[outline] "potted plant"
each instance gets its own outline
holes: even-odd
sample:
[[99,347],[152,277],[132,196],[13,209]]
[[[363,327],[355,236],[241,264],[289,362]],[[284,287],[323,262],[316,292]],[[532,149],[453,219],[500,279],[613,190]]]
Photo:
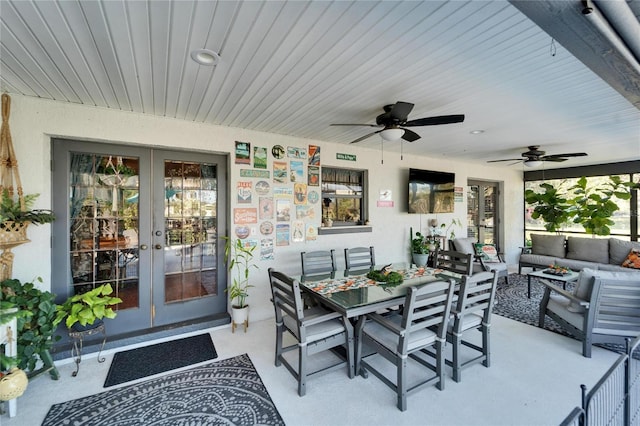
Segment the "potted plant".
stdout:
[[102,322],[103,318],[115,318],[117,314],[113,309],[112,306],[122,302],[120,298],[111,296],[113,289],[110,284],[104,284],[89,291],[71,296],[61,305],[56,305],[56,316],[53,322],[54,326],[56,326],[65,319],[65,324],[69,330],[80,331],[90,329],[98,326]]
[[245,332],[248,326],[248,309],[249,305],[245,302],[248,296],[248,289],[252,287],[249,283],[250,269],[258,266],[252,263],[256,246],[252,245],[244,246],[242,239],[236,239],[234,244],[229,237],[225,237],[225,258],[229,271],[234,274],[231,285],[225,290],[230,296],[232,307],[232,332],[234,332],[236,325],[243,324]]
[[39,225],[53,222],[56,219],[51,210],[41,209],[32,209],[32,206],[39,194],[30,194],[23,196],[22,200],[16,199],[10,194],[9,190],[3,189],[0,201],[0,243],[11,244],[27,241],[26,230],[29,224]]
[[543,183],[539,185],[545,192],[538,193],[528,188],[524,193],[526,203],[534,206],[531,216],[534,219],[542,218],[546,231],[559,233],[562,228],[569,220],[571,216],[571,207],[566,196],[562,190],[548,183]]
[[[55,328],[53,324],[56,314],[55,295],[47,291],[40,290],[35,284],[30,282],[24,283],[16,279],[7,279],[0,283],[2,291],[2,299],[18,308],[19,312],[28,313],[17,316],[17,367],[26,371],[29,377],[33,377],[44,372],[49,371],[54,380],[60,376],[55,368],[49,351],[55,341],[61,337],[54,336]],[[40,362],[44,367],[35,369]],[[42,278],[37,278],[38,282],[42,282]]]
[[433,242],[419,232],[416,232],[414,237],[412,234],[411,241],[411,247],[412,257],[413,263],[417,266],[423,266],[427,265],[429,257],[430,252],[430,248],[434,248],[433,246]]

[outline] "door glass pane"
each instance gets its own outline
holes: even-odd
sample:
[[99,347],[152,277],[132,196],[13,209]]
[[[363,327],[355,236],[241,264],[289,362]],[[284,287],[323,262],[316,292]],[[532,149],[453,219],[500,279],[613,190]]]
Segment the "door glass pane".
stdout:
[[164,210],[166,239],[164,252],[165,294],[165,302],[169,303],[217,295],[216,249],[217,223],[217,186],[216,167],[208,164],[177,161],[165,161],[165,176],[164,180],[165,206]]
[[115,295],[124,301],[116,307],[120,310],[139,306],[138,225],[138,182],[139,159],[131,157],[104,156],[82,153],[71,153],[70,190],[70,260],[73,294],[83,293],[103,284],[110,283],[114,289]]
[[484,237],[482,242],[488,244],[495,243],[494,229],[495,229],[494,219],[495,207],[496,209],[495,187],[490,186],[483,187],[484,197]]
[[478,231],[479,223],[478,225],[479,201],[479,187],[474,185],[468,186],[467,207],[467,237],[473,238],[477,240],[478,236]]

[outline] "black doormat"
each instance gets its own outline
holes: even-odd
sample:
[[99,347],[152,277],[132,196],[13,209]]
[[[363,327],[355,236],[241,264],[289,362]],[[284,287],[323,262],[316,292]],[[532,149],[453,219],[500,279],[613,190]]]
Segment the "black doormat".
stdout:
[[137,383],[110,389],[97,394],[53,405],[41,426],[79,425],[88,426],[122,425],[153,425],[157,426],[196,425],[202,426],[215,425],[227,426],[284,425],[282,418],[248,355],[244,354],[228,359],[205,364]]
[[116,353],[112,362],[103,387],[107,387],[172,370],[218,357],[209,333],[165,342]]

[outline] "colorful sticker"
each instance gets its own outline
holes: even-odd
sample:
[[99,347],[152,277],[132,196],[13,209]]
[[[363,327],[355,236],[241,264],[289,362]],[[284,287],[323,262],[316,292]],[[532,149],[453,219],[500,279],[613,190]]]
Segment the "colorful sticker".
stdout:
[[313,190],[312,190],[308,192],[307,196],[308,202],[312,204],[316,204],[319,200],[319,194],[317,191]]
[[272,149],[271,151],[274,158],[279,159],[280,159],[284,158],[285,154],[285,148],[280,145],[275,145]]
[[261,180],[262,181],[258,181],[255,185],[255,190],[258,195],[266,195],[269,193],[270,189],[270,185],[267,181]]
[[238,164],[250,164],[250,142],[245,142],[235,141],[235,156],[236,154],[235,163]]
[[254,147],[254,168],[259,169],[266,169],[267,167],[267,148],[263,147]]
[[266,235],[271,235],[273,232],[274,228],[273,223],[269,221],[265,221],[260,224],[260,230],[261,234]]

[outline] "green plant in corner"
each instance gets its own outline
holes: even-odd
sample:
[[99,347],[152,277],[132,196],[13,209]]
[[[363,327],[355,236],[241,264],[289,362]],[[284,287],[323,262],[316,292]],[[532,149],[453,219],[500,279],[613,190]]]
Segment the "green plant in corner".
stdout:
[[[33,315],[31,312],[24,310],[18,308],[15,303],[9,302],[4,300],[0,300],[0,325],[5,324],[14,319],[25,318]],[[5,354],[5,351],[0,351],[0,378],[2,375],[1,371],[8,371],[18,366],[19,361],[17,356],[9,356]]]
[[243,308],[247,306],[246,301],[248,294],[248,289],[252,287],[249,283],[250,269],[259,267],[252,263],[256,245],[245,246],[241,239],[236,239],[235,243],[228,237],[223,237],[225,240],[225,259],[230,272],[235,272],[231,286],[225,290],[229,295],[232,302],[232,306],[238,308]]
[[91,325],[96,321],[105,318],[115,318],[117,314],[113,309],[112,306],[123,302],[120,298],[111,296],[113,289],[110,284],[104,284],[89,291],[71,296],[61,305],[57,305],[56,310],[56,316],[53,323],[56,327],[64,318],[67,328],[71,329],[73,325],[77,323],[83,326]]
[[[47,291],[40,290],[32,283],[23,283],[16,279],[8,279],[1,282],[2,296],[4,301],[11,303],[21,311],[28,311],[32,315],[22,315],[17,318],[18,335],[17,339],[18,367],[27,371],[34,371],[38,362],[44,357],[49,357],[48,352],[51,348],[54,340],[53,335],[55,331],[54,321],[56,314],[55,295]],[[41,277],[36,280],[42,282]]]

